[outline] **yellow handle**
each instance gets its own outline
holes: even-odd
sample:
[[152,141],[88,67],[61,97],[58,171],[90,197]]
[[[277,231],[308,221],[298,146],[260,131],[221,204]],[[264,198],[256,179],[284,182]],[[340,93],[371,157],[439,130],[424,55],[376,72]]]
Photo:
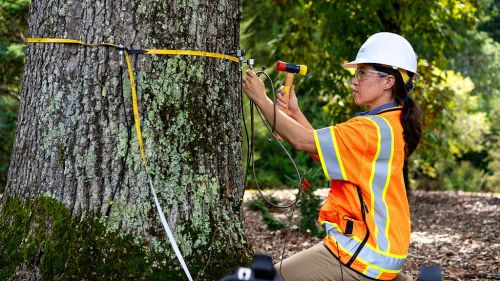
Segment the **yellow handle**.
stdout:
[[[285,103],[283,110],[288,116],[289,114],[289,107],[288,109],[289,103],[289,98],[291,87],[293,84],[294,77],[294,73],[291,73],[287,72],[285,79],[284,89],[283,92],[284,92],[283,96]],[[281,136],[276,134],[275,137],[278,141],[282,141],[283,139]]]
[[289,107],[288,109],[289,103],[289,97],[291,88],[293,84],[294,77],[294,73],[287,73],[285,80],[284,89],[284,98],[285,102],[284,111],[286,114],[289,114]]

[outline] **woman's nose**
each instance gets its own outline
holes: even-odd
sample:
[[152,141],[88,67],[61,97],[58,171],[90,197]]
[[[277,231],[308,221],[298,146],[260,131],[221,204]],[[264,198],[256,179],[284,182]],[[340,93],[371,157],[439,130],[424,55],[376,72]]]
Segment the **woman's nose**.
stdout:
[[349,80],[349,81],[351,85],[358,85],[359,83],[359,79],[355,77],[354,77]]

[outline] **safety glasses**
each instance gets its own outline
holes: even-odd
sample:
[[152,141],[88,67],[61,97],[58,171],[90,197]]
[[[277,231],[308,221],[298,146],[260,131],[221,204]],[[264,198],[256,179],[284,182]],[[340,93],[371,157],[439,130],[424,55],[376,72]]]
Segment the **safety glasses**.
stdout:
[[375,74],[379,76],[380,77],[386,77],[390,75],[388,74],[380,71],[361,69],[356,69],[354,78],[358,79],[359,81],[363,80],[368,77],[372,74]]

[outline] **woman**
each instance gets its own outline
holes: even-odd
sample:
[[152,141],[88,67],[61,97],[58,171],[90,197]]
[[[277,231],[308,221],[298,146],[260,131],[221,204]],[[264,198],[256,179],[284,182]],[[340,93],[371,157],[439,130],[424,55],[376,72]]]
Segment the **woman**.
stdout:
[[[276,115],[276,132],[295,148],[312,154],[320,161],[326,177],[332,182],[328,197],[319,214],[319,220],[328,233],[323,242],[284,260],[280,270],[285,281],[296,280],[402,280],[408,279],[400,271],[407,257],[410,237],[410,215],[403,177],[403,164],[416,148],[421,135],[420,109],[408,95],[413,86],[412,80],[418,77],[416,56],[410,44],[402,37],[392,33],[383,32],[372,35],[361,47],[355,60],[342,66],[346,68],[355,68],[355,76],[352,81],[353,95],[356,104],[368,106],[369,110],[341,124],[317,130],[313,129],[298,107],[295,92],[291,92],[289,116],[279,110]],[[273,103],[265,94],[264,85],[253,71],[248,71],[244,80],[244,90],[261,110],[268,121],[273,124]],[[277,106],[283,108],[284,102],[280,99]]]

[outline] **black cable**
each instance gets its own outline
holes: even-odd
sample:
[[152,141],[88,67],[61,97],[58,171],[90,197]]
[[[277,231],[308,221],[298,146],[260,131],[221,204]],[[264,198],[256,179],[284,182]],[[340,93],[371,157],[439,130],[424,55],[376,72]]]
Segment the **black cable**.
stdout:
[[112,192],[106,211],[105,216],[108,217],[110,213],[113,201],[117,192],[123,183],[126,163],[126,158],[127,160],[129,152],[131,137],[131,127],[129,123],[126,110],[124,94],[123,87],[123,65],[120,65],[119,82],[118,87],[121,92],[121,105],[123,109],[125,121],[127,129],[127,143],[125,155],[123,159],[117,182],[113,191]]
[[[280,264],[279,273],[284,281],[281,271],[284,253],[286,248],[293,218],[298,202],[302,194],[301,184],[304,177],[301,176],[297,166],[291,155],[281,142],[276,141],[287,155],[296,170],[299,181],[299,191],[297,192],[295,200],[291,204],[285,205],[279,205],[275,204],[266,198],[261,189],[257,181],[255,169],[254,156],[254,148],[255,150],[254,142],[255,138],[254,129],[254,103],[250,99],[250,139],[247,138],[248,153],[247,158],[247,169],[245,175],[245,181],[248,173],[249,160],[251,162],[254,182],[261,197],[266,203],[276,208],[280,208],[280,209],[292,207],[292,212],[289,221],[280,259]],[[262,70],[256,73],[257,76],[264,75],[270,82],[273,95],[273,100],[274,104],[273,111],[273,118],[274,116],[272,127],[263,116],[261,111],[257,107],[257,111],[262,121],[270,133],[269,137],[269,141],[272,141],[273,137],[275,140],[276,116],[276,99],[276,93],[273,82],[269,75],[265,73],[262,68]],[[245,130],[248,136],[245,119],[244,118]],[[243,103],[242,99],[242,112],[244,112]]]
[[[292,207],[292,211],[291,215],[285,236],[285,240],[283,244],[282,250],[280,258],[280,262],[279,273],[282,279],[285,280],[285,279],[282,274],[282,266],[283,258],[286,246],[288,242],[288,238],[290,233],[293,216],[295,212],[297,205],[298,204],[294,204]],[[301,192],[300,194],[296,197],[300,197]]]
[[[240,88],[239,86],[240,92],[241,103],[242,117],[243,125],[245,133],[246,142],[247,148],[247,153],[245,169],[244,176],[243,180],[244,190],[246,190],[247,184],[246,183],[248,175],[248,170],[250,163],[251,152],[250,147],[250,142],[246,121],[244,106],[244,102],[243,85],[242,81],[243,73],[242,67],[240,67],[239,74]],[[236,205],[236,210],[240,209],[243,202],[243,198],[242,196],[239,200],[237,207]]]
[[[279,205],[275,204],[266,198],[261,189],[257,181],[255,170],[254,156],[254,128],[253,111],[254,105],[252,101],[250,105],[251,123],[251,158],[252,167],[254,182],[260,195],[265,202],[273,207],[281,209],[293,207],[295,205],[296,205],[300,198],[302,190],[300,187],[301,180],[302,178],[295,162],[292,157],[288,151],[281,142],[277,142],[288,157],[292,163],[297,173],[299,181],[299,190],[294,201],[292,203],[285,205]],[[271,132],[270,139],[270,142],[275,134],[276,116],[276,94],[273,82],[269,75],[262,71],[256,73],[258,77],[263,74],[270,82],[272,90],[274,103],[273,112],[274,118],[272,128],[270,125],[262,115],[259,109],[257,107],[257,111],[261,119],[267,128]]]
[[[259,77],[261,76],[259,75],[265,75],[268,80],[270,81],[273,95],[274,106],[273,111],[273,122],[272,126],[271,135],[269,136],[270,140],[272,136],[273,137],[276,131],[275,132],[276,118],[276,94],[273,81],[272,80],[269,75],[264,72],[264,68],[261,68],[263,69],[255,74]],[[259,112],[259,114],[260,116],[263,121],[265,120],[260,113],[260,109]],[[266,123],[268,122],[264,122],[268,128],[269,131],[269,128]]]
[[[253,102],[250,103],[251,119],[251,157],[252,167],[254,182],[261,197],[266,203],[276,208],[284,209],[292,207],[292,212],[289,220],[280,258],[280,262],[279,273],[282,279],[285,280],[282,274],[282,266],[284,254],[287,245],[293,219],[294,214],[299,201],[302,194],[302,190],[301,185],[303,177],[301,177],[300,173],[296,164],[294,160],[288,151],[281,142],[277,141],[281,148],[285,152],[292,163],[297,173],[299,181],[299,190],[294,201],[287,205],[279,205],[275,204],[266,198],[261,189],[258,183],[256,178],[254,158],[254,129],[253,110],[254,106]],[[273,111],[273,123],[271,127],[263,116],[261,111],[257,107],[257,111],[266,128],[270,131],[269,141],[272,141],[273,137],[276,141],[275,135],[276,121],[276,99],[276,93],[272,79],[263,70],[256,73],[258,77],[263,74],[270,82],[273,95],[273,100],[274,104]]]

